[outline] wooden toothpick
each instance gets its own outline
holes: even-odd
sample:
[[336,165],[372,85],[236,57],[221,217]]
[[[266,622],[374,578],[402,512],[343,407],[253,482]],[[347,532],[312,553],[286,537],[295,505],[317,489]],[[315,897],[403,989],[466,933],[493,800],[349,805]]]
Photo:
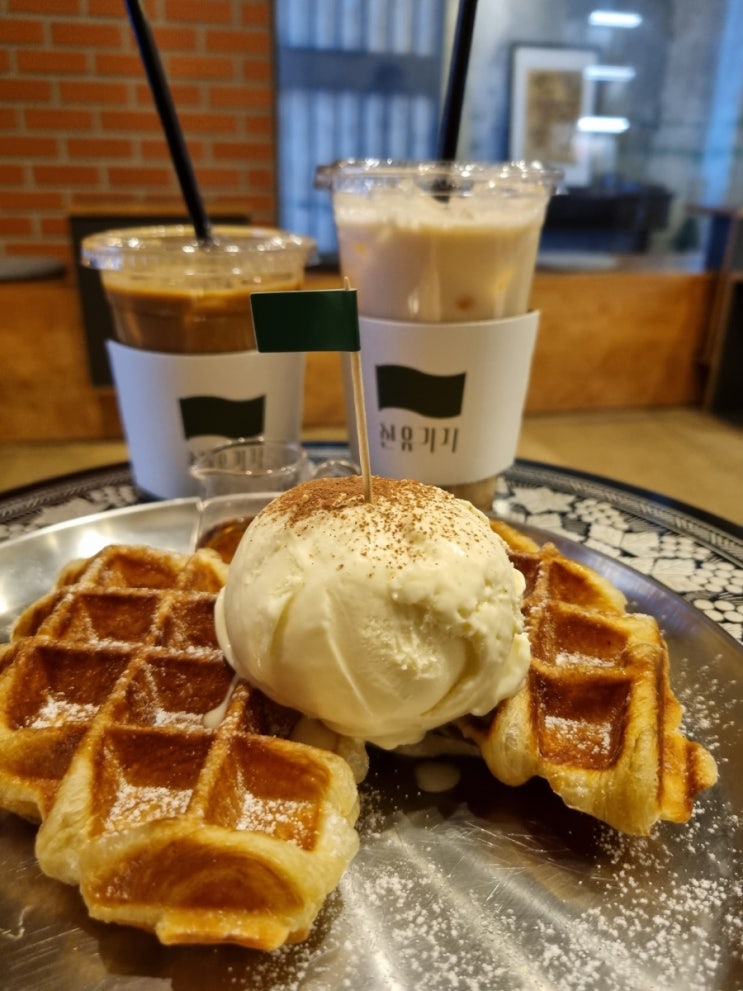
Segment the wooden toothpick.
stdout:
[[[364,397],[363,381],[360,350],[349,352],[350,356],[354,405],[358,448],[365,502],[373,503],[372,478],[371,474],[367,424]],[[344,280],[345,289],[350,290],[351,286],[347,276]]]

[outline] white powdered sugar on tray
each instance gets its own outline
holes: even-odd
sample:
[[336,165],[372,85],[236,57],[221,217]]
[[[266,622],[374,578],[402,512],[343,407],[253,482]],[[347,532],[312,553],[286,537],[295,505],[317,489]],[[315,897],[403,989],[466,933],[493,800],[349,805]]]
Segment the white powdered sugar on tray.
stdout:
[[[397,812],[388,795],[364,788],[360,853],[341,883],[331,926],[316,949],[283,950],[284,981],[269,987],[350,990],[363,987],[457,991],[528,991],[537,987],[557,991],[625,991],[629,988],[671,988],[692,991],[718,991],[724,984],[731,948],[742,943],[743,874],[740,864],[724,861],[716,852],[718,835],[740,827],[725,807],[703,803],[688,825],[661,825],[651,838],[628,837],[600,825],[595,826],[590,854],[575,853],[542,823],[492,823],[477,818],[461,803],[444,812],[411,793],[402,797],[401,806],[420,800],[418,811]],[[301,958],[301,977],[292,971]]]
[[[361,788],[360,852],[319,916],[307,942],[269,955],[253,955],[232,969],[230,985],[237,991],[356,991],[360,989],[447,991],[662,991],[719,991],[742,987],[743,961],[734,961],[743,946],[743,868],[738,837],[743,825],[732,811],[725,792],[714,788],[699,797],[692,819],[686,824],[660,823],[649,837],[625,836],[582,815],[569,813],[542,783],[511,790],[491,781],[472,758],[458,760],[463,779],[448,792],[432,794],[420,786],[418,758],[386,758]],[[689,687],[679,692],[692,737],[707,745],[720,763],[725,763],[729,722],[741,701],[720,694],[719,685],[710,694],[718,702],[702,702]],[[710,657],[710,672],[697,671],[697,678],[712,680],[714,659]]]

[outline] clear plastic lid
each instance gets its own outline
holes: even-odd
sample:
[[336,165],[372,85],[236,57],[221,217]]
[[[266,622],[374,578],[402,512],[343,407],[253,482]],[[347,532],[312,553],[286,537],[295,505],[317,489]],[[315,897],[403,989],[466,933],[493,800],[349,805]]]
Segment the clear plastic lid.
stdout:
[[207,244],[200,242],[195,235],[193,228],[187,225],[166,225],[110,230],[89,236],[82,241],[81,260],[85,266],[101,270],[120,271],[152,264],[182,265],[197,268],[203,265],[210,269],[252,270],[275,265],[278,259],[301,268],[308,262],[315,249],[315,242],[310,238],[270,228],[231,226],[217,226],[212,230],[213,240]]
[[555,191],[562,179],[562,170],[537,162],[507,162],[497,163],[445,162],[438,161],[418,162],[375,159],[346,159],[316,168],[315,188],[337,191],[359,192],[379,188],[393,189],[412,185],[431,194],[463,195],[488,189],[507,190],[517,195],[521,192],[538,188],[549,194]]

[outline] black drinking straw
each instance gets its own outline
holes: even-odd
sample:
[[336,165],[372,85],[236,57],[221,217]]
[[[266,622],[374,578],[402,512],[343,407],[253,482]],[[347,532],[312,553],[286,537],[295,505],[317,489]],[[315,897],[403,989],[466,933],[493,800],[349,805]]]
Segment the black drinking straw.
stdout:
[[206,214],[168,85],[151,29],[137,0],[126,0],[127,9],[154,100],[164,131],[185,202],[198,240],[205,243],[212,240],[209,220]]
[[453,45],[452,56],[438,143],[438,160],[446,162],[455,161],[458,141],[462,110],[477,4],[477,0],[460,0],[456,27]]

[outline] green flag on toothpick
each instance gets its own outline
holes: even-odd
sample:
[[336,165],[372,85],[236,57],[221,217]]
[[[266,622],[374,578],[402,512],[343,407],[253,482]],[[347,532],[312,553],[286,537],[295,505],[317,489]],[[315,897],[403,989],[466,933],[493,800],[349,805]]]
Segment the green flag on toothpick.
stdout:
[[251,293],[251,304],[257,348],[261,352],[336,351],[349,352],[359,454],[365,501],[373,502],[372,482],[361,369],[360,341],[356,292],[348,287],[344,289],[297,291],[257,292]]
[[251,293],[251,305],[258,352],[327,351],[360,351],[360,345],[356,291],[347,289],[258,292]]

